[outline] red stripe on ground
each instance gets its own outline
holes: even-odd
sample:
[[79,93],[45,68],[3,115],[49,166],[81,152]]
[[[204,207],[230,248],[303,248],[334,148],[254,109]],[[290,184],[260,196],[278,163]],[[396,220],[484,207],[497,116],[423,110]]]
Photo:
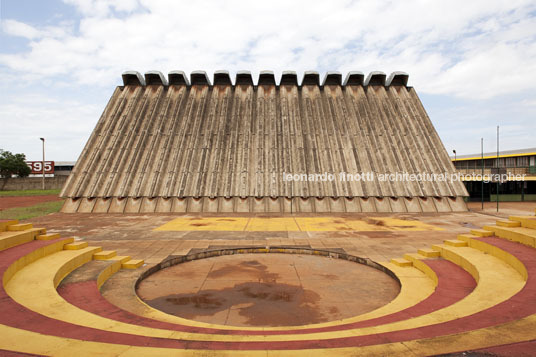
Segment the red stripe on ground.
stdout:
[[159,321],[139,316],[124,310],[112,304],[99,293],[95,280],[65,284],[58,288],[59,294],[68,302],[82,309],[103,317],[119,321],[148,327],[195,333],[202,333],[236,335],[282,335],[337,331],[341,330],[374,326],[403,320],[426,314],[450,305],[462,299],[474,290],[476,283],[472,276],[460,267],[449,261],[441,259],[428,259],[423,261],[438,275],[438,285],[435,291],[426,299],[413,306],[395,313],[367,320],[333,326],[303,329],[285,330],[259,331],[216,329],[189,326]]
[[[29,310],[15,302],[7,296],[4,289],[0,286],[0,323],[15,327],[45,334],[90,341],[122,344],[136,346],[190,349],[232,350],[282,350],[324,348],[355,347],[429,338],[468,331],[513,321],[527,316],[536,312],[536,306],[531,302],[536,301],[536,258],[534,249],[517,243],[504,241],[500,243],[501,248],[510,252],[524,263],[529,273],[529,278],[524,288],[511,299],[484,311],[448,322],[411,329],[371,335],[320,340],[258,342],[230,342],[173,340],[160,338],[156,338],[105,331],[76,325],[48,318]],[[20,255],[19,246],[0,252],[0,259],[2,271],[18,258],[12,251],[16,251]],[[483,241],[494,242],[491,238],[482,238]],[[9,260],[3,253],[8,253]],[[36,241],[25,244],[30,245]]]
[[44,356],[42,355],[33,354],[18,352],[0,349],[0,356],[4,357],[8,357],[13,356],[13,357],[20,356]]

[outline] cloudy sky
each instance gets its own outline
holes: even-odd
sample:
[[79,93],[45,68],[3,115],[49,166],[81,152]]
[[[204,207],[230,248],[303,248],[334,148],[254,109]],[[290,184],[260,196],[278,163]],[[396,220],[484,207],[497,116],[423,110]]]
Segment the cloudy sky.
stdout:
[[132,69],[142,72],[155,69],[166,73],[171,70],[206,70],[211,77],[214,70],[251,70],[256,79],[260,70],[271,69],[278,78],[283,70],[295,70],[301,76],[305,70],[372,71],[407,71],[410,75],[410,85],[415,87],[449,153],[455,148],[459,155],[480,152],[480,137],[484,138],[486,152],[495,150],[496,125],[501,125],[501,149],[536,147],[536,2],[523,0],[379,1],[261,1],[65,0],[1,0],[0,62],[0,149],[26,153],[28,159],[40,160],[41,150],[39,136],[47,138],[47,156],[51,161],[76,160],[115,87],[121,84],[121,72]]

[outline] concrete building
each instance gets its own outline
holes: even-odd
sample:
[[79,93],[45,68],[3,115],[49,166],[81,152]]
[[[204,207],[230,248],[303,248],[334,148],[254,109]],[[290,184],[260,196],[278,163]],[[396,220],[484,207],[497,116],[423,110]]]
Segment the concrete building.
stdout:
[[[328,72],[321,82],[319,72],[305,72],[300,84],[296,72],[285,71],[277,84],[273,71],[262,71],[255,84],[250,71],[239,71],[233,81],[227,71],[216,71],[212,82],[204,71],[193,71],[189,79],[182,71],[172,71],[166,78],[161,72],[151,71],[143,76],[136,72],[124,72],[123,77],[124,86],[117,87],[61,193],[66,199],[64,212],[394,212],[445,212],[466,210],[464,198],[468,194],[462,182],[382,180],[379,175],[401,173],[455,173],[454,168],[415,90],[407,86],[408,74],[394,71],[388,78],[384,72],[372,72],[367,77],[361,72],[349,72],[345,78],[338,72]],[[372,173],[375,179],[346,181],[338,179],[340,173]],[[317,175],[334,176],[333,180],[287,180],[288,174],[308,177]]]

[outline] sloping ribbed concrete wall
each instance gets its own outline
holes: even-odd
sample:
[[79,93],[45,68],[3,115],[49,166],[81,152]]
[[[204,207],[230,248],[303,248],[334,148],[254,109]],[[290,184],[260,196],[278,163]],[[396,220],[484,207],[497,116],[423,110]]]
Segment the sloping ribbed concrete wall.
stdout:
[[[436,197],[436,201],[451,197],[450,202],[456,202],[456,209],[436,208],[453,206],[446,202],[430,210],[465,210],[465,205],[458,198],[468,195],[462,182],[344,182],[337,180],[330,182],[285,182],[282,173],[357,173],[364,172],[387,173],[403,172],[414,173],[454,173],[454,168],[433,126],[413,88],[397,85],[387,87],[382,85],[264,85],[254,86],[246,81],[238,85],[173,85],[151,84],[147,86],[131,83],[116,89],[60,195],[72,199],[64,211],[80,211],[78,198],[93,199],[152,199],[169,197],[194,199],[267,198],[300,197],[305,201],[309,198],[369,198]],[[386,211],[408,211],[407,205],[390,204]],[[222,211],[221,203],[206,206],[208,211]],[[156,202],[139,211],[156,211]],[[247,204],[245,210],[255,211],[254,204]],[[329,205],[324,211],[332,211]]]

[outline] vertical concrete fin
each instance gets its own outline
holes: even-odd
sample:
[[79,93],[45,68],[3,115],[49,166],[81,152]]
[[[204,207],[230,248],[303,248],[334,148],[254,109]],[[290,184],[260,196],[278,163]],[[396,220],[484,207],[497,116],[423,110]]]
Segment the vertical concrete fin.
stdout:
[[386,86],[407,86],[409,75],[408,73],[400,71],[395,71],[390,74],[386,82]]
[[139,85],[143,86],[145,85],[145,81],[143,77],[139,72],[135,71],[124,71],[122,75],[123,82],[124,86],[131,85]]
[[235,85],[253,85],[253,80],[252,75],[250,71],[242,70],[240,71],[238,71],[236,75],[236,80]]
[[325,76],[323,81],[322,86],[331,85],[340,86],[342,81],[342,75],[340,72],[334,71],[328,71]]
[[213,83],[215,85],[232,85],[231,78],[229,72],[230,71],[222,70],[218,70],[214,72]]
[[259,75],[258,85],[276,85],[275,76],[273,71],[265,70],[263,71],[261,71]]
[[145,79],[146,85],[162,85],[167,86],[168,82],[164,75],[160,71],[152,70],[154,71],[149,71],[145,73]]
[[205,71],[198,70],[196,71],[192,71],[190,75],[191,85],[206,85],[210,87],[211,83],[207,74]]
[[308,85],[319,86],[320,84],[320,77],[318,72],[316,71],[305,71],[302,82],[302,86]]
[[350,71],[347,75],[344,81],[343,86],[351,85],[352,86],[362,86],[364,82],[364,73],[360,71]]
[[370,72],[366,79],[364,83],[364,86],[370,86],[368,85],[377,86],[383,86],[385,85],[386,75],[384,72],[380,71],[373,71],[371,72]]
[[297,86],[298,84],[297,75],[295,71],[283,71],[281,78],[280,85],[293,85]]
[[169,86],[170,85],[182,85],[189,86],[190,84],[185,72],[179,70],[175,70],[168,73]]

